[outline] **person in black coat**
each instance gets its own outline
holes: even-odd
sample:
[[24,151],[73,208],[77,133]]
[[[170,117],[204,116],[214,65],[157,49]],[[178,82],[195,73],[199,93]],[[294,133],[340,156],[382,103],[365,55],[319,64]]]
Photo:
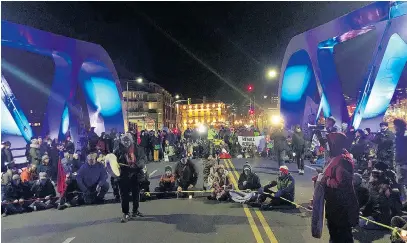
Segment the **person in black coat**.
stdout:
[[[120,221],[124,223],[133,217],[144,217],[139,211],[140,191],[140,181],[143,177],[143,169],[145,165],[146,161],[146,156],[143,148],[137,145],[136,141],[134,142],[131,134],[127,133],[121,137],[120,147],[116,154],[117,159],[119,164],[125,164],[120,166],[121,171],[118,183],[120,189],[121,205],[123,217]],[[129,213],[130,191],[133,203],[133,209],[131,217]]]
[[8,141],[4,142],[2,142],[1,157],[1,172],[5,172],[7,171],[7,167],[6,164],[10,163],[14,160],[13,155],[10,149],[11,145],[12,144]]
[[[191,160],[186,158],[188,157],[184,153],[181,159],[177,164],[175,167],[174,174],[176,180],[177,190],[178,191],[192,190],[196,185],[198,178],[198,172],[195,166]],[[185,196],[187,195],[182,195]]]
[[394,146],[395,134],[391,131],[388,128],[388,124],[387,122],[384,122],[380,123],[380,133],[377,133],[373,141],[375,143],[378,145],[377,152],[377,160],[386,163],[389,167],[389,168],[393,169],[394,150]]
[[49,209],[54,207],[55,206],[56,198],[56,193],[55,188],[51,181],[47,176],[48,175],[44,172],[40,172],[39,175],[39,180],[35,181],[31,189],[31,191],[36,199],[30,206],[34,211],[41,210]]
[[33,211],[29,208],[30,202],[29,200],[32,196],[28,183],[22,183],[19,174],[12,175],[12,180],[5,186],[5,190],[2,190],[2,210],[4,210],[3,215],[8,215],[15,214]]
[[295,154],[295,156],[294,157],[297,162],[298,170],[299,170],[299,174],[302,175],[304,174],[304,161],[305,145],[305,141],[303,133],[300,126],[298,125],[297,125],[292,136],[292,143],[293,151]]
[[253,172],[252,173],[252,168],[248,162],[246,162],[246,163],[243,167],[243,172],[240,176],[238,182],[238,188],[241,190],[256,190],[260,188],[261,187],[260,180],[258,176],[258,175]]
[[279,128],[272,133],[270,137],[271,140],[274,140],[274,147],[273,149],[278,162],[278,166],[280,166],[284,165],[284,157],[286,156],[286,152],[288,149],[287,139],[285,135],[284,134],[283,127]]
[[367,159],[370,151],[369,148],[368,142],[365,134],[362,129],[358,129],[355,134],[355,137],[353,141],[350,150],[351,154],[352,153],[353,157],[356,162],[356,168],[359,173],[363,174],[364,170],[368,168]]

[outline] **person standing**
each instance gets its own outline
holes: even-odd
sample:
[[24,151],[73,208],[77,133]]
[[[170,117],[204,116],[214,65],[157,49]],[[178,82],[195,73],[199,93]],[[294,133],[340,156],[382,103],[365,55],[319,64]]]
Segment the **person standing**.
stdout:
[[2,142],[1,157],[1,172],[3,172],[3,173],[7,171],[7,167],[6,164],[10,163],[13,161],[14,161],[13,155],[10,149],[11,145],[12,144],[8,141],[4,141],[6,142]]
[[294,155],[295,160],[296,160],[300,176],[304,174],[304,161],[305,143],[304,136],[300,126],[298,124],[295,128],[292,138],[292,143]]
[[[120,190],[121,205],[123,216],[120,222],[124,223],[134,217],[144,217],[139,211],[140,191],[140,184],[139,182],[142,177],[143,169],[146,162],[146,156],[143,148],[137,145],[137,142],[134,142],[131,134],[127,133],[121,137],[121,141],[119,149],[116,154],[119,163],[124,165],[120,166],[121,173],[118,181]],[[130,191],[133,203],[133,209],[131,217],[129,213]]]
[[375,143],[378,145],[377,150],[377,161],[382,162],[386,163],[392,170],[394,168],[393,164],[394,154],[394,144],[395,134],[391,131],[388,128],[388,123],[386,122],[381,122],[380,125],[380,131],[375,137],[373,141]]
[[400,119],[395,119],[393,123],[396,131],[395,138],[395,164],[398,182],[400,188],[401,196],[403,202],[407,200],[406,190],[407,180],[407,141],[406,126],[406,122]]

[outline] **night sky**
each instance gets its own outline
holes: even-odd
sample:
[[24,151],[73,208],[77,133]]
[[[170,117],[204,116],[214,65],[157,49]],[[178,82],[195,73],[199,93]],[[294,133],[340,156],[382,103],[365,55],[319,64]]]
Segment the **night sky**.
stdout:
[[204,97],[229,102],[242,100],[242,96],[200,63],[191,57],[181,48],[170,40],[154,26],[154,23],[178,41],[197,57],[221,76],[229,81],[240,90],[244,91],[249,83],[253,84],[256,94],[260,96],[272,92],[277,92],[276,80],[272,82],[265,79],[265,70],[270,67],[280,68],[285,49],[290,39],[295,35],[318,26],[369,3],[367,2],[99,2],[2,2],[2,19],[62,35],[99,44],[106,49],[113,61],[120,78],[131,79],[141,74],[151,81],[158,83],[171,92],[181,94],[185,97]]

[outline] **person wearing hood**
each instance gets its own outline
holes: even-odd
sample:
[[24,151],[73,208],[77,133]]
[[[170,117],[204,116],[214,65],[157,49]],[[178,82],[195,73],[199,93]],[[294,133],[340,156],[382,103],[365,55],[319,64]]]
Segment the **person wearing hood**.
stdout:
[[2,200],[2,209],[4,205],[4,211],[3,215],[8,215],[22,213],[31,211],[29,207],[30,202],[28,201],[32,195],[30,189],[26,183],[22,183],[19,174],[14,174],[11,181],[7,184],[4,191],[2,190],[3,195]]
[[67,174],[65,183],[66,183],[65,191],[61,194],[61,197],[58,206],[58,210],[62,210],[66,208],[78,206],[78,205],[83,204],[83,198],[81,192],[80,194],[80,189],[77,182],[76,177],[76,173],[72,173],[74,174]]
[[56,198],[56,193],[55,188],[51,181],[45,172],[40,172],[39,175],[39,179],[35,181],[32,187],[31,188],[31,192],[32,192],[35,199],[36,199],[29,207],[33,209],[33,211],[49,209],[54,207],[55,206]]
[[37,166],[37,171],[36,169],[37,174],[42,173],[40,172],[44,172],[48,175],[51,175],[52,171],[52,169],[49,163],[50,161],[50,159],[48,155],[44,155],[41,160],[41,164]]
[[396,131],[395,144],[395,164],[398,181],[399,186],[401,195],[403,201],[407,200],[406,190],[407,182],[407,143],[406,122],[400,119],[394,119],[394,126]]
[[41,158],[39,146],[40,146],[38,141],[37,139],[33,139],[32,141],[31,139],[30,149],[29,151],[30,163],[38,166],[40,164],[41,160]]
[[87,163],[83,164],[77,173],[77,177],[76,177],[78,185],[80,189],[84,194],[84,200],[86,204],[99,203],[103,203],[105,194],[109,191],[109,185],[107,181],[107,173],[105,168],[103,164],[97,163],[95,154],[91,154],[87,156]]
[[253,172],[252,173],[252,168],[250,164],[247,161],[246,163],[243,167],[243,171],[241,175],[239,177],[238,184],[238,188],[241,190],[256,190],[260,188],[261,187],[260,180],[257,174]]
[[216,166],[214,175],[211,187],[212,188],[214,189],[210,196],[208,196],[208,199],[213,200],[224,201],[228,199],[229,195],[228,191],[232,188],[232,185],[229,177],[227,169],[226,171],[224,165],[218,165],[220,166]]
[[175,173],[174,173],[176,181],[177,187],[177,191],[179,192],[183,191],[190,190],[195,187],[196,184],[198,179],[198,173],[196,168],[192,161],[186,157],[185,153],[180,161],[179,161],[175,167]]
[[[121,172],[120,173],[119,182],[118,180],[121,202],[121,207],[123,215],[121,222],[124,223],[134,217],[143,217],[143,214],[139,211],[140,191],[140,182],[145,177],[143,170],[147,159],[146,157],[144,148],[138,146],[137,142],[134,142],[131,134],[127,133],[121,137],[120,147],[116,154],[117,159],[120,164],[123,164],[120,167]],[[131,217],[129,211],[129,207],[130,199],[133,203],[133,209]],[[131,193],[131,198],[130,197],[130,191]]]
[[175,181],[176,181],[174,174],[173,175],[171,166],[166,166],[165,168],[165,172],[161,177],[159,181],[159,186],[155,188],[155,191],[158,192],[162,192],[162,194],[157,194],[157,197],[160,198],[164,198],[169,196],[169,192],[175,191],[176,189]]
[[7,170],[4,174],[3,172],[1,179],[2,179],[1,185],[4,186],[5,186],[11,182],[12,180],[13,175],[17,174],[17,169],[13,160],[12,162],[8,163],[5,164]]
[[295,128],[292,138],[292,144],[294,155],[295,153],[294,157],[297,162],[298,170],[299,170],[299,174],[302,175],[304,174],[304,161],[305,145],[305,141],[303,133],[300,126],[298,124]]
[[3,172],[3,173],[7,171],[7,167],[6,164],[10,163],[15,160],[14,159],[13,155],[10,149],[11,145],[12,144],[8,141],[4,142],[2,142],[1,156],[1,172]]
[[[281,199],[282,198],[286,199],[292,202],[295,200],[295,181],[293,177],[289,172],[288,166],[280,166],[279,171],[279,175],[276,181],[271,181],[268,185],[264,186],[263,191],[266,193],[272,194],[270,203],[262,204],[261,209],[264,210],[271,210],[274,208],[282,206],[289,206],[291,209],[293,205],[285,200]],[[277,192],[270,190],[277,185]]]

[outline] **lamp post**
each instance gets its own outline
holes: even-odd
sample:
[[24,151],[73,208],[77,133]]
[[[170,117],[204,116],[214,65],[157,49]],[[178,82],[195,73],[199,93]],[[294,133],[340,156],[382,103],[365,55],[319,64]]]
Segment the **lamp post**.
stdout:
[[[172,104],[171,102],[170,111],[170,119],[172,119],[172,109],[175,104],[181,102],[188,101],[186,100],[178,100],[174,101]],[[178,99],[181,97],[178,95],[176,95],[175,98]],[[176,124],[176,121],[175,122]]]

